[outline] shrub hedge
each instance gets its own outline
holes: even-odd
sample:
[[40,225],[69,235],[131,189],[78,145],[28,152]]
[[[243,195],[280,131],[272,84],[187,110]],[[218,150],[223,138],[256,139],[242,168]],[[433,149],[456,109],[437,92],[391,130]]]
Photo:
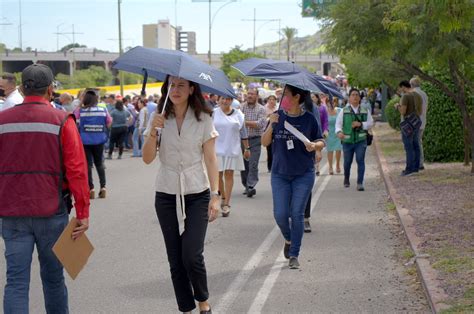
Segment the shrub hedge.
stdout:
[[392,128],[396,130],[400,130],[400,114],[398,110],[396,109],[394,105],[400,101],[400,99],[396,94],[387,104],[385,108],[385,116],[387,120],[387,121]]

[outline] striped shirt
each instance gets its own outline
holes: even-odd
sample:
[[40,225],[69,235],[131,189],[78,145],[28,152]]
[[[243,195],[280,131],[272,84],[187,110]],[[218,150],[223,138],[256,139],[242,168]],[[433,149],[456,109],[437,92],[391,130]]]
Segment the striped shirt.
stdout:
[[251,121],[256,121],[258,125],[258,129],[247,126],[248,134],[249,138],[262,135],[264,131],[265,127],[267,123],[266,116],[266,111],[265,107],[257,103],[254,105],[249,105],[247,102],[241,105],[241,109],[244,114],[246,122]]

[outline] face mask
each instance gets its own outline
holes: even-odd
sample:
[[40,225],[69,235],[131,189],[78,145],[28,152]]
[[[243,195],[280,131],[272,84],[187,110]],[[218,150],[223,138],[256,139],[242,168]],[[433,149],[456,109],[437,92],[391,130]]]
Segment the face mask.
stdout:
[[280,106],[283,110],[288,111],[290,110],[292,106],[290,101],[288,97],[286,96],[284,96],[281,101]]
[[4,89],[0,89],[0,97],[5,97],[5,90]]

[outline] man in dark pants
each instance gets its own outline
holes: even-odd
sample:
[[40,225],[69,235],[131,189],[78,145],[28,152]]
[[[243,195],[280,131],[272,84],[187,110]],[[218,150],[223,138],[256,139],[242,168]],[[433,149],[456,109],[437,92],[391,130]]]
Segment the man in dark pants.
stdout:
[[253,197],[256,193],[255,187],[258,182],[258,167],[261,151],[261,136],[267,123],[266,118],[266,112],[265,107],[261,105],[257,102],[258,98],[258,91],[255,89],[249,89],[247,95],[247,102],[242,105],[242,111],[245,117],[245,125],[248,130],[248,135],[249,147],[245,147],[244,149],[250,149],[251,156],[249,160],[244,160],[245,170],[241,172],[241,178],[247,197]]
[[72,206],[70,192],[74,198],[78,225],[73,229],[72,238],[76,239],[88,229],[89,221],[89,191],[87,179],[87,165],[81,140],[73,116],[63,111],[55,109],[50,102],[53,91],[53,74],[49,67],[39,64],[33,64],[23,70],[21,90],[25,96],[23,103],[0,113],[0,147],[2,147],[2,157],[0,161],[0,215],[3,219],[2,236],[4,240],[7,274],[3,306],[4,314],[28,313],[29,309],[28,298],[32,257],[35,245],[38,253],[46,313],[68,313],[68,295],[63,274],[63,267],[52,251],[53,246],[68,223],[68,212]]

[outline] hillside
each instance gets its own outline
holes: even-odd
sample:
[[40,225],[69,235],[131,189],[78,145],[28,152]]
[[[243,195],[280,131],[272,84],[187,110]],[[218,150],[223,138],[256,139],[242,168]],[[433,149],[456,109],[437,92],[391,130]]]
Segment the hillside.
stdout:
[[[317,32],[315,34],[303,37],[296,37],[293,42],[291,50],[295,53],[299,55],[304,54],[317,54],[325,51],[325,48],[323,34],[322,32]],[[274,41],[276,42],[267,43],[256,47],[256,52],[263,55],[278,55],[278,41]],[[284,56],[287,54],[287,43],[286,39],[281,39],[281,55]],[[248,49],[248,51],[252,51],[254,49]]]

